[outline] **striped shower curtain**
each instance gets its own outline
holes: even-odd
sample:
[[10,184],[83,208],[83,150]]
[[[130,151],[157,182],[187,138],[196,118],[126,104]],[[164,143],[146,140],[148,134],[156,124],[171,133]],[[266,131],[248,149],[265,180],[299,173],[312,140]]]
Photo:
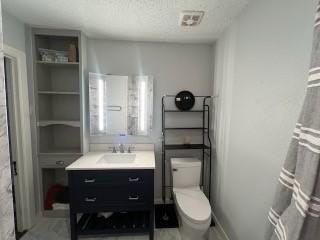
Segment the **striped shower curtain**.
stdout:
[[320,240],[320,2],[317,8],[314,36],[313,50],[311,64],[307,86],[307,92],[306,97],[300,117],[294,131],[291,144],[289,148],[288,154],[279,177],[279,183],[274,201],[268,215],[269,222],[266,240]]

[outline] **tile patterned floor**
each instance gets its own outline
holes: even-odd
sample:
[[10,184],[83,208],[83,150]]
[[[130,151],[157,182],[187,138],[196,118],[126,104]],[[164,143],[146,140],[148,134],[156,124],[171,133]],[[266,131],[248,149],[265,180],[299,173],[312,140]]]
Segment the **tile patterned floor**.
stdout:
[[[35,226],[24,235],[20,240],[69,240],[69,224],[68,219],[62,219],[44,218]],[[155,240],[181,240],[180,235],[178,229],[155,229]],[[80,239],[91,240],[148,240],[148,235],[135,235],[133,236],[126,236],[108,237],[82,238]],[[213,227],[210,231],[210,240],[218,240],[222,239],[216,235],[214,228]]]

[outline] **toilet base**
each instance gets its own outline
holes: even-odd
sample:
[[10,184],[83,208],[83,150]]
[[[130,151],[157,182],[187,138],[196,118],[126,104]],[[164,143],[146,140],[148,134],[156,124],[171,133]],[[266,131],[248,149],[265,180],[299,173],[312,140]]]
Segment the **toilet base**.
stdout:
[[208,240],[209,233],[209,229],[205,232],[204,233],[199,235],[199,232],[196,233],[192,231],[189,231],[189,229],[186,229],[182,227],[180,227],[179,230],[181,238],[181,240]]
[[178,211],[178,219],[180,224],[179,231],[181,236],[181,240],[207,240],[209,235],[209,229],[211,222],[211,218],[204,224],[198,225],[200,224],[195,224],[191,222],[187,219],[180,215],[179,210]]

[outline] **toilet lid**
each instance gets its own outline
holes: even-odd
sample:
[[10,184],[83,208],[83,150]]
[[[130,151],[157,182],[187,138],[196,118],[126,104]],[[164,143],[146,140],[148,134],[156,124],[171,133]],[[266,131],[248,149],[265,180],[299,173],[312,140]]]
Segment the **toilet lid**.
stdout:
[[199,224],[207,222],[211,216],[211,209],[210,204],[208,200],[202,191],[198,188],[175,188],[173,190],[175,194],[176,201],[181,213],[191,222],[196,223],[194,224]]

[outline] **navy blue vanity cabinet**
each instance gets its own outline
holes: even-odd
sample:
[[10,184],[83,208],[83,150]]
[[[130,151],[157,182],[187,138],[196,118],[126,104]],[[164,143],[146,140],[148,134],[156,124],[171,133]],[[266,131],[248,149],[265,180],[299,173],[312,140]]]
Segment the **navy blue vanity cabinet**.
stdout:
[[[76,240],[79,235],[116,234],[131,234],[148,232],[151,240],[154,235],[154,170],[75,170],[69,171],[70,211],[71,239]],[[98,213],[102,212],[113,212],[114,214],[109,218],[99,217]]]

